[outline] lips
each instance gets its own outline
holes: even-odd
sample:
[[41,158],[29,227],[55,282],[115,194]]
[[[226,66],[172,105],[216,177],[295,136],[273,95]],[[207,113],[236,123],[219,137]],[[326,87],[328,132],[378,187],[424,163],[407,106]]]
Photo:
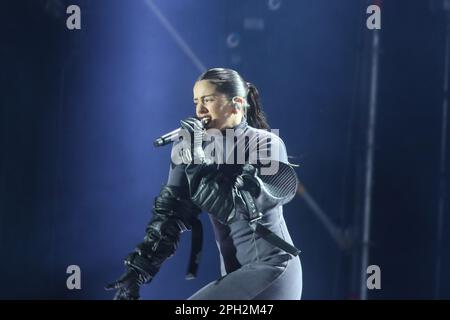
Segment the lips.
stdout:
[[200,119],[204,126],[208,125],[211,121],[211,118],[209,117],[204,117],[200,118]]

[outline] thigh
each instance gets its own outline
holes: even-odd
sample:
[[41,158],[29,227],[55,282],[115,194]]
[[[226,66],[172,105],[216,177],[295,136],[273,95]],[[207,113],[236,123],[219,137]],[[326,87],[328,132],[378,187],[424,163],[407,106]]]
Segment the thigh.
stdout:
[[[188,300],[240,300],[263,299],[298,299],[301,291],[301,268],[299,269],[300,264],[294,263],[297,258],[288,261],[280,265],[274,265],[259,263],[254,263],[246,265],[235,271],[217,280],[210,283],[191,296]],[[300,278],[300,288],[298,288],[299,283]],[[285,289],[289,292],[284,293]]]
[[255,300],[300,300],[302,292],[302,271],[300,261],[298,257],[294,259],[288,261],[288,265],[282,274],[276,279],[265,289],[253,298]]

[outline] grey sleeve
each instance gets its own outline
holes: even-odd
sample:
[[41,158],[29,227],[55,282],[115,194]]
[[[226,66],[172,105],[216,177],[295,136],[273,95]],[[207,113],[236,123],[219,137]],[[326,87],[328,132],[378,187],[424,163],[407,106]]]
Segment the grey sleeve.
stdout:
[[257,161],[258,174],[257,177],[261,186],[261,192],[259,196],[256,200],[256,204],[261,212],[287,203],[292,200],[297,191],[298,183],[296,172],[289,163],[285,145],[281,138],[271,132],[259,132],[256,139],[256,143],[250,143],[250,152]]

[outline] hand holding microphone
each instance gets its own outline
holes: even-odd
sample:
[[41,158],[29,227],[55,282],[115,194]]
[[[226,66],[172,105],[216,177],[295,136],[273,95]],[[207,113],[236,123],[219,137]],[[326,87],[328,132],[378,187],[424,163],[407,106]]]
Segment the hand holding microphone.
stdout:
[[162,146],[173,142],[179,139],[180,135],[187,139],[183,141],[179,156],[181,157],[182,163],[189,164],[204,164],[206,157],[203,148],[203,138],[205,134],[205,126],[210,120],[210,118],[204,118],[200,120],[194,117],[190,117],[181,121],[180,120],[181,127],[162,136],[154,141],[154,146]]
[[[184,129],[192,133],[196,130],[201,130],[202,132],[204,128],[210,120],[209,118],[204,118],[200,120],[196,118],[192,117],[181,121],[182,125],[181,127],[163,135],[155,140],[153,144],[157,147],[163,146],[171,143],[175,141],[179,138],[180,131]],[[183,121],[185,126],[183,129]]]
[[206,157],[202,146],[203,142],[203,138],[205,134],[203,121],[207,121],[206,118],[200,120],[196,118],[191,117],[181,121],[181,128],[189,132],[191,139],[191,146],[185,150],[184,159],[186,163],[192,163],[192,159],[195,164],[200,164],[204,163]]

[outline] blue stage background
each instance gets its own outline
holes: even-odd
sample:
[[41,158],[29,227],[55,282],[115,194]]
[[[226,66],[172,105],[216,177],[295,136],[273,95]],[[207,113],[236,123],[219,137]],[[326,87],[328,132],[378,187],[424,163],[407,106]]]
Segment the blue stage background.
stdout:
[[[166,1],[22,1],[2,3],[0,32],[1,98],[2,103],[0,252],[2,256],[0,298],[110,299],[112,294],[103,290],[104,285],[120,276],[123,270],[123,259],[143,237],[146,224],[150,220],[153,200],[166,180],[169,167],[170,147],[155,149],[152,142],[154,138],[177,127],[180,120],[193,113],[192,87],[202,68],[221,67],[233,68],[258,87],[271,127],[279,129],[303,185],[333,222],[358,238],[365,135],[370,30],[365,28],[367,1],[292,0],[278,1],[208,1],[204,0]],[[444,17],[430,9],[430,2],[385,1],[382,13],[381,47],[373,203],[372,248],[369,263],[380,265],[382,272],[382,290],[370,292],[368,298],[435,298],[436,257],[443,253],[440,297],[449,298],[449,238],[445,235],[442,250],[436,241],[441,111],[444,50]],[[300,195],[285,207],[285,217],[294,242],[301,250],[304,278],[303,299],[353,299],[358,295],[358,243],[348,250],[341,250]],[[190,245],[190,233],[184,233],[177,254],[167,261],[154,281],[142,290],[143,299],[185,299],[203,286],[219,277],[219,257],[208,218],[203,214],[204,250],[197,280],[185,281]],[[81,7],[82,30],[67,30],[65,9],[70,3]],[[82,274],[82,290],[66,289],[66,267],[79,264]],[[449,231],[449,220],[446,214],[443,230]]]

